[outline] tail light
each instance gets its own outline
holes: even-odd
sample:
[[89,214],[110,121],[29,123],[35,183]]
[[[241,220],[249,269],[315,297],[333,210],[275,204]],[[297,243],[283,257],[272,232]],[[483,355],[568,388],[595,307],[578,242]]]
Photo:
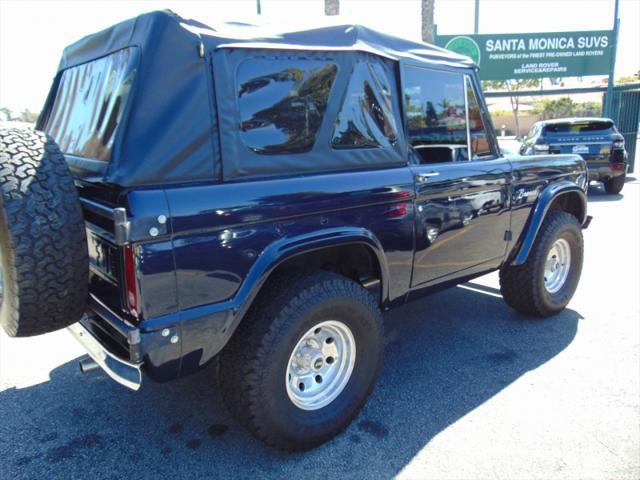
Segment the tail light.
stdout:
[[402,218],[406,217],[409,211],[407,203],[399,203],[391,208],[386,215],[389,218]]
[[134,317],[138,317],[139,307],[138,292],[136,276],[136,268],[137,264],[135,254],[134,247],[128,246],[124,246],[124,253],[125,274],[126,294],[126,298],[129,311]]

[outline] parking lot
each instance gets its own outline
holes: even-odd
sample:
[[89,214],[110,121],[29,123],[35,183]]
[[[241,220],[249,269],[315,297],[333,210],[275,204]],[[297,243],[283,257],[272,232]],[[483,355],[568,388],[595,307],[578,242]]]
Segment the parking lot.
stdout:
[[588,212],[595,217],[585,236],[585,263],[580,288],[567,310],[557,317],[542,321],[523,318],[507,307],[500,297],[496,273],[391,311],[385,317],[387,332],[386,355],[378,387],[360,416],[342,435],[313,452],[291,455],[271,450],[252,438],[228,417],[217,391],[214,367],[166,385],[147,382],[137,394],[117,385],[99,370],[83,375],[76,364],[83,351],[65,331],[28,339],[11,339],[0,332],[0,478],[148,478],[168,475],[173,478],[450,478],[639,478],[640,470],[640,183],[630,177],[621,195],[606,195],[599,185],[590,187]]

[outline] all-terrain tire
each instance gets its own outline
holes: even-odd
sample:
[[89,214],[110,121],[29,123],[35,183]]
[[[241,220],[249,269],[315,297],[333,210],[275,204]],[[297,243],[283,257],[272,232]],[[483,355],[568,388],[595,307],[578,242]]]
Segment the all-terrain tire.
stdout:
[[609,194],[619,194],[624,186],[626,175],[622,175],[615,177],[611,178],[603,182],[605,190]]
[[47,333],[67,326],[78,321],[84,311],[88,292],[88,257],[83,216],[77,191],[63,155],[53,140],[42,132],[18,129],[2,129],[0,133],[0,272],[2,283],[0,302],[0,324],[9,336],[22,337]]
[[[375,385],[381,362],[383,347],[383,329],[381,312],[374,297],[360,285],[340,275],[321,271],[308,274],[280,275],[270,280],[218,359],[218,378],[223,399],[231,414],[257,438],[274,447],[290,451],[299,451],[311,449],[334,437],[348,425],[359,412]],[[287,391],[287,369],[295,347],[308,331],[324,320],[336,320],[348,326],[355,340],[355,361],[352,373],[343,389],[336,398],[327,405],[314,410],[306,410],[294,404]]]
[[[506,265],[500,269],[500,284],[501,292],[506,303],[519,312],[528,316],[539,317],[547,317],[558,313],[566,307],[575,292],[580,278],[583,261],[583,241],[581,225],[575,216],[563,211],[551,210],[547,215],[539,231],[534,244],[525,263],[518,266]],[[566,278],[558,291],[549,292],[545,284],[545,268],[550,250],[558,239],[564,239],[569,247],[571,256],[569,270]]]

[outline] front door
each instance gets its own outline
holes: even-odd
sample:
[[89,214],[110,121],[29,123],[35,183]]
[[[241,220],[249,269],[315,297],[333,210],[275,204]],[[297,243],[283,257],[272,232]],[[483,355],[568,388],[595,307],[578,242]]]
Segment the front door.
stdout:
[[491,125],[480,107],[473,83],[469,77],[460,73],[404,66],[403,83],[408,140],[412,146],[413,170],[416,192],[416,245],[412,287],[423,286],[460,275],[464,276],[464,271],[483,266],[494,268],[500,264],[506,252],[510,215],[508,205],[508,197],[511,166],[509,161],[499,156],[494,137],[484,125]]
[[510,163],[502,158],[483,161],[450,162],[446,164],[420,165],[413,167],[416,184],[416,248],[412,286],[418,286],[482,264],[500,263],[505,253],[506,245],[505,233],[509,228],[509,213],[507,206],[508,177],[510,170]]

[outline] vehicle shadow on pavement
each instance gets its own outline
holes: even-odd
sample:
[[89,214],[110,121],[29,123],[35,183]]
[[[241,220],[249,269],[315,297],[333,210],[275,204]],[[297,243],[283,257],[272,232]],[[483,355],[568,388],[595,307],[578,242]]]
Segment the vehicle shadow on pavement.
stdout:
[[[603,184],[599,183],[593,183],[589,185],[588,194],[588,202],[606,202],[619,201],[624,198],[624,193],[616,194],[610,194],[605,191]],[[637,179],[635,177],[627,176],[625,181],[625,185],[631,183],[637,182]]]
[[610,202],[619,201],[624,198],[624,194],[610,194],[606,192],[603,185],[599,184],[592,184],[589,186],[587,198],[589,202]]
[[49,381],[28,388],[0,391],[0,453],[4,478],[145,478],[169,475],[173,478],[281,478],[286,477],[389,478],[399,473],[435,436],[530,371],[549,361],[573,342],[581,316],[569,308],[554,318],[543,320],[524,319],[506,306],[495,289],[471,283],[408,304],[385,315],[387,345],[379,384],[361,414],[343,434],[312,452],[292,455],[270,449],[253,438],[228,417],[216,388],[215,369],[211,367],[189,377],[161,385],[147,381],[139,392],[131,392],[97,371],[82,376],[75,360],[52,370]]

